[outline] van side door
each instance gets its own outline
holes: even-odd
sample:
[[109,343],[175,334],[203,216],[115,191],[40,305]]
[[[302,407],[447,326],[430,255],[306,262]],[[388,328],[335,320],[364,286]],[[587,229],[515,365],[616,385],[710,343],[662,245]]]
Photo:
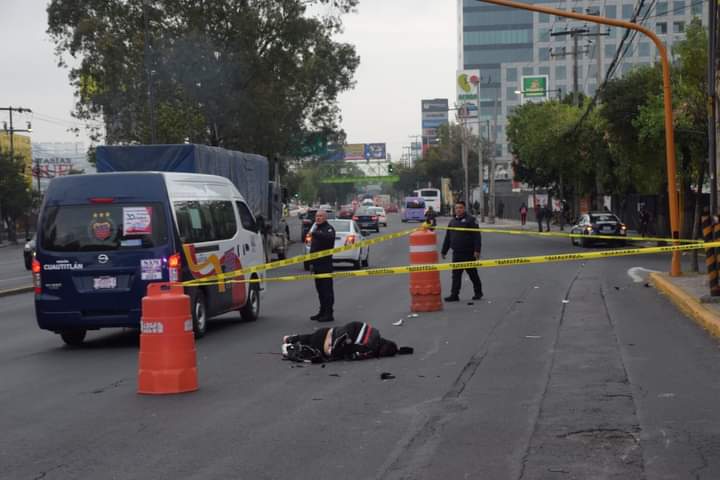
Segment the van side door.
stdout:
[[240,218],[241,230],[244,239],[241,243],[241,248],[240,252],[243,266],[250,266],[263,264],[265,259],[264,247],[261,233],[257,223],[252,213],[246,203],[242,201],[236,201],[235,204]]

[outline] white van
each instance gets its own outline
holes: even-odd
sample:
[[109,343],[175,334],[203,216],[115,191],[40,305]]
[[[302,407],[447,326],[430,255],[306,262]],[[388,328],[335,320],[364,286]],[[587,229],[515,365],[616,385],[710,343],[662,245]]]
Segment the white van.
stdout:
[[[88,330],[113,327],[139,327],[142,299],[146,293],[148,283],[155,281],[184,281],[231,273],[243,268],[264,263],[263,244],[259,228],[243,197],[229,180],[220,176],[186,173],[151,172],[125,172],[70,176],[54,179],[47,190],[39,218],[36,256],[32,265],[37,320],[40,327],[60,334],[65,342],[73,345],[82,343]],[[259,317],[262,283],[234,283],[230,277],[214,285],[185,288],[190,297],[194,331],[198,337],[205,333],[209,317],[239,309],[242,319],[253,320]],[[264,278],[261,273],[251,277]]]

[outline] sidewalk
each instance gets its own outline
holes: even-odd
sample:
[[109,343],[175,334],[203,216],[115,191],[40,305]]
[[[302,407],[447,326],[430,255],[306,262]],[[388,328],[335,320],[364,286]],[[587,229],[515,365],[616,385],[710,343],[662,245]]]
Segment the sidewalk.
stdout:
[[708,276],[703,274],[685,274],[680,277],[671,277],[666,273],[658,273],[652,272],[650,276],[650,281],[658,290],[664,294],[683,312],[715,337],[720,337],[720,297],[709,297]]

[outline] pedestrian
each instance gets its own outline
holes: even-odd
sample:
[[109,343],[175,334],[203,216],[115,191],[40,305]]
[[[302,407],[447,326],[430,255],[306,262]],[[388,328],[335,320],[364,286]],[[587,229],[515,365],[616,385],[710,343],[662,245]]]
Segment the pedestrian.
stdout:
[[544,216],[543,214],[546,224],[546,231],[550,233],[550,228],[551,220],[553,219],[554,213],[550,203],[547,203],[544,210]]
[[[447,230],[441,253],[444,260],[450,248],[453,250],[452,262],[465,262],[479,259],[481,252],[481,235],[476,219],[466,213],[464,201],[457,201],[454,207],[454,215],[447,227],[470,229],[477,229],[477,232]],[[461,287],[461,278],[463,270],[467,273],[473,284],[474,293],[473,300],[480,300],[483,296],[483,291],[477,268],[473,267],[462,269],[456,269],[452,271],[452,279],[451,294],[443,299],[448,302],[459,301],[459,294]]]
[[432,206],[428,206],[428,207],[425,213],[425,223],[431,226],[431,227],[435,227],[437,224],[436,220],[437,214],[438,213],[434,210]]
[[[310,253],[318,252],[324,250],[333,249],[335,240],[335,230],[327,221],[327,213],[323,210],[318,210],[315,217],[315,222],[309,233],[311,240]],[[333,284],[333,278],[315,278],[315,285],[318,295],[320,306],[319,313],[310,317],[313,320],[323,322],[330,322],[334,320],[333,315],[334,297]],[[327,273],[332,273],[333,269],[332,264],[332,255],[312,260],[310,266],[314,274]]]
[[542,206],[538,203],[534,208],[537,222],[538,224],[538,232],[543,232],[542,222],[543,220],[544,210]]
[[498,218],[502,219],[503,218],[504,208],[504,203],[500,200],[497,207],[497,214]]
[[640,233],[643,238],[649,234],[649,225],[651,217],[649,211],[645,209],[644,204],[640,212]]
[[565,201],[564,199],[560,201],[560,210],[559,214],[560,224],[560,230],[563,231],[568,218],[569,209],[566,199]]
[[528,209],[527,205],[523,202],[519,210],[520,213],[521,223],[522,226],[525,226],[527,218]]
[[480,205],[478,201],[476,200],[473,204],[474,213],[477,215],[480,213]]
[[396,343],[381,336],[379,330],[367,323],[354,321],[339,327],[331,328],[321,328],[309,334],[284,336],[281,350],[283,358],[294,361],[314,363],[337,360],[357,360],[393,356],[397,354],[412,354],[414,350],[410,347],[398,347]]

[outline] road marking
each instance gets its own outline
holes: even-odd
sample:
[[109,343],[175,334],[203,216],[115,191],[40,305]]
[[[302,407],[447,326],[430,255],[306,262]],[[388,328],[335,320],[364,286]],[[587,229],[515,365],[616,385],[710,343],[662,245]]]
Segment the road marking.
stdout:
[[658,271],[649,269],[642,267],[633,267],[628,269],[627,273],[633,281],[635,283],[640,283],[645,281],[645,277],[639,272],[652,273],[659,273]]

